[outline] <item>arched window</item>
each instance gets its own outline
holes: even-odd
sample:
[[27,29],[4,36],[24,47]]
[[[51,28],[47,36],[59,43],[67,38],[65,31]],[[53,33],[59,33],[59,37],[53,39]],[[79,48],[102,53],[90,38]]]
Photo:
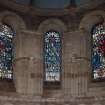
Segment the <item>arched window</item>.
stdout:
[[11,27],[10,27],[7,25],[1,25],[0,28],[0,78],[5,79],[12,79],[12,68],[13,70],[12,66],[13,54],[13,46],[12,39],[13,41],[14,32]]
[[94,80],[101,80],[105,79],[105,28],[103,24],[97,24],[99,25],[95,25],[92,30],[92,75]]
[[44,81],[47,82],[60,82],[61,74],[61,34],[57,31],[49,31],[45,33],[44,38]]

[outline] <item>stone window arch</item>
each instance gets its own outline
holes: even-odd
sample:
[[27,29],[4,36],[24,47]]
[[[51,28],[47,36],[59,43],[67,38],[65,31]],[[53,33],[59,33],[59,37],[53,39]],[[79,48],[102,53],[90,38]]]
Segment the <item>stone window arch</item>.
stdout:
[[79,29],[84,35],[84,36],[86,39],[86,55],[89,60],[88,65],[87,72],[89,72],[89,80],[94,80],[92,81],[96,80],[98,80],[94,78],[93,74],[94,74],[92,70],[93,70],[92,59],[93,48],[92,43],[93,45],[93,39],[92,38],[93,32],[95,29],[95,28],[100,26],[100,25],[104,26],[105,24],[105,12],[103,11],[102,11],[96,10],[98,11],[94,11],[86,15],[82,20],[80,24]]
[[[3,26],[11,28],[12,31],[13,29],[14,34],[16,34],[13,39],[12,42],[14,49],[13,47],[14,58],[11,65],[12,65],[13,69],[12,73],[13,73],[12,83],[9,82],[11,84],[6,87],[9,87],[11,87],[10,85],[16,84],[14,85],[16,86],[12,86],[13,88],[13,89],[11,89],[9,88],[9,90],[8,89],[8,88],[3,90],[6,90],[10,91],[14,90],[13,91],[15,90],[14,87],[16,87],[17,90],[16,83],[17,80],[15,79],[18,77],[15,77],[17,74],[16,70],[14,69],[16,69],[14,65],[15,61],[14,59],[15,59],[17,55],[17,51],[18,39],[20,38],[18,38],[20,35],[21,31],[26,29],[26,27],[25,23],[21,17],[14,13],[9,11],[3,11],[5,12],[1,12],[0,15],[0,26]],[[7,83],[8,84],[8,80]],[[5,86],[3,86],[5,87],[7,86]],[[2,90],[1,88],[0,90]]]
[[[46,34],[47,32],[47,34],[51,32],[53,35],[53,33],[57,33],[58,35],[58,32],[61,37],[60,39],[61,41],[61,43],[60,44],[62,48],[61,47],[60,51],[61,49],[60,54],[61,52],[60,56],[63,56],[63,52],[62,54],[63,50],[64,50],[62,45],[64,44],[62,44],[64,39],[63,38],[63,33],[67,32],[67,27],[63,21],[58,19],[52,18],[50,19],[48,19],[44,21],[40,24],[38,28],[38,33],[39,31],[42,35],[42,44],[43,48],[42,49],[45,47],[43,41],[44,43],[43,39],[44,41]],[[62,68],[60,68],[61,71],[57,74],[61,77],[57,79],[59,80],[57,81],[55,81],[51,82],[53,81],[48,82],[44,82],[43,86],[44,84],[45,88],[47,86],[52,88],[53,86],[53,90],[56,86],[56,88],[60,86],[61,86],[62,78],[63,73],[62,75],[63,67],[63,66],[62,65],[64,64],[61,64],[60,65]],[[42,71],[44,71],[43,74],[45,74],[44,68],[45,69],[44,67]],[[44,58],[43,61],[44,63]]]
[[48,31],[52,29],[53,30],[54,29],[60,32],[66,32],[67,31],[67,27],[63,21],[58,19],[52,18],[50,19],[48,19],[44,21],[40,24],[38,28],[38,32],[43,33]]
[[16,14],[12,12],[8,11],[3,11],[5,12],[1,12],[0,15],[0,22],[3,23],[7,24],[12,27],[13,27],[15,31],[22,30],[26,29],[26,25],[22,18]]

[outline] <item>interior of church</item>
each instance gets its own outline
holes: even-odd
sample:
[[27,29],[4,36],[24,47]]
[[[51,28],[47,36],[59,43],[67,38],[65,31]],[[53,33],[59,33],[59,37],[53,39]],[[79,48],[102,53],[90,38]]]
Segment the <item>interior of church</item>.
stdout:
[[105,105],[105,0],[0,0],[0,105]]

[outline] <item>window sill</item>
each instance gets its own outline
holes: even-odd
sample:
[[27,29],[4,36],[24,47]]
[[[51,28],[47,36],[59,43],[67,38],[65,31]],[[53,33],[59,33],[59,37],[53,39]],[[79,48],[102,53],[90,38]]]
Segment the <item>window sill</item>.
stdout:
[[7,79],[0,79],[0,91],[5,92],[3,93],[8,92],[16,92],[14,85],[13,80]]
[[52,90],[61,89],[61,82],[44,82],[44,89],[51,89]]
[[90,82],[88,90],[88,95],[97,96],[101,96],[105,94],[105,82],[101,82],[97,81],[99,82],[94,81],[93,83],[91,80],[91,84]]

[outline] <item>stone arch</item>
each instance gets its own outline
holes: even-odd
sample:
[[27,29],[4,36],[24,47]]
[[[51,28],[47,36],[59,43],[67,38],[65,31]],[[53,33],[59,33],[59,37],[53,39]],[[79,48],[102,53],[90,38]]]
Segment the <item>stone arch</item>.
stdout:
[[17,79],[16,81],[17,75],[16,66],[14,65],[15,63],[16,55],[18,52],[18,48],[19,50],[18,45],[20,44],[19,39],[21,35],[21,31],[26,29],[26,25],[24,21],[21,17],[14,13],[9,11],[5,11],[1,13],[0,14],[0,25],[5,24],[8,26],[10,26],[13,30],[14,31],[16,32],[16,37],[15,35],[14,39],[12,43],[14,44],[14,50],[13,50],[15,54],[14,53],[13,67],[13,78],[14,86],[16,90],[17,91],[18,91],[17,88],[18,88],[17,85]]
[[84,38],[85,36],[85,50],[86,54],[85,52],[87,59],[88,57],[89,61],[87,64],[89,66],[87,67],[87,71],[89,74],[88,80],[89,78],[90,82],[92,79],[91,75],[92,71],[91,68],[92,70],[91,65],[91,56],[92,50],[91,52],[92,47],[91,34],[92,28],[97,24],[101,23],[105,24],[105,11],[99,10],[95,11],[94,11],[84,16],[80,23],[79,27],[79,31],[81,31],[83,36]]
[[26,29],[26,25],[22,18],[16,14],[12,12],[6,11],[1,13],[0,14],[0,22],[8,25],[12,27],[15,31],[19,30]]
[[[51,31],[51,30],[59,32],[63,36],[63,33],[65,33],[67,31],[67,28],[64,22],[62,20],[56,19],[55,18],[48,19],[44,21],[39,25],[38,32],[42,34],[42,39],[44,39],[44,36],[45,34],[44,33],[46,33],[46,32]],[[41,41],[41,44],[42,44],[41,50],[42,49],[42,53],[44,48],[44,40]],[[45,74],[44,74],[44,68],[42,70],[43,71],[43,76],[45,76]],[[43,87],[46,87],[46,83],[45,84],[43,83]],[[46,92],[46,89],[45,88],[43,89],[43,92]],[[62,52],[63,52],[64,48],[62,47]],[[42,61],[44,65],[44,59],[42,59],[43,61]],[[58,84],[57,87],[61,86],[59,85],[59,82]],[[62,71],[61,71],[60,75],[62,75]],[[61,39],[63,43],[63,38]],[[50,85],[49,86],[47,85],[49,87]],[[61,46],[63,46],[61,45]],[[63,56],[63,54],[62,55]],[[62,78],[61,76],[60,76]],[[44,79],[44,78],[43,78]],[[61,79],[62,80],[62,79]],[[61,81],[60,81],[61,82]]]
[[94,11],[88,14],[84,17],[80,23],[79,28],[79,30],[84,30],[90,33],[91,30],[94,25],[102,22],[105,24],[104,22],[105,20],[105,11],[97,10],[98,11]]
[[43,33],[48,31],[51,30],[55,30],[60,32],[64,32],[67,31],[67,28],[65,24],[63,24],[65,23],[58,19],[49,19],[44,21],[39,25],[38,32],[39,32]]

